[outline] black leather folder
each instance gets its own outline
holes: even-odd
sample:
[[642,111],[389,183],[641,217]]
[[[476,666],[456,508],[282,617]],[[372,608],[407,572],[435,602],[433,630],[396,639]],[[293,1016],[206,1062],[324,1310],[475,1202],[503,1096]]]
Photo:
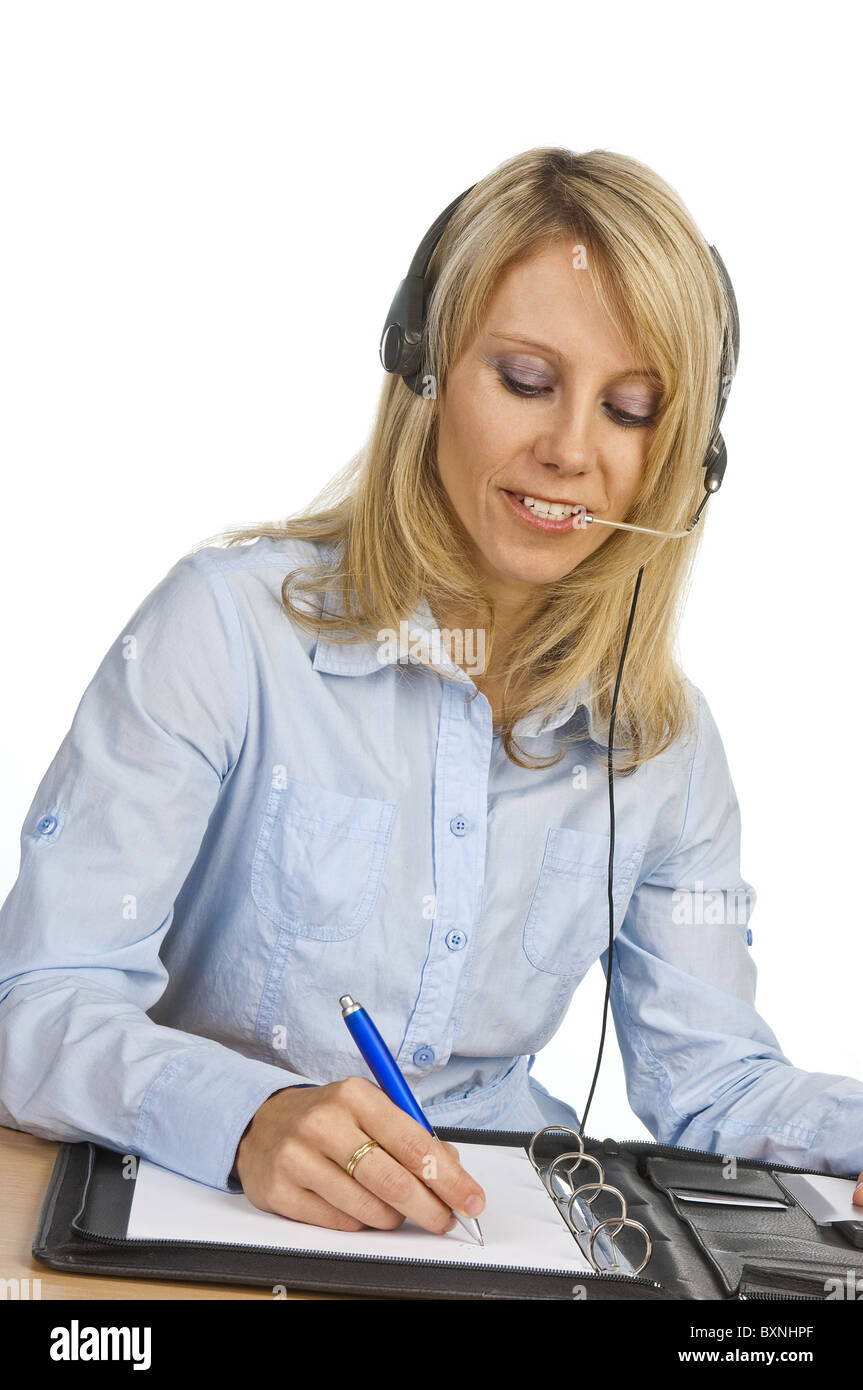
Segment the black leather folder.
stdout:
[[[91,1143],[63,1143],[58,1154],[32,1247],[38,1261],[59,1270],[127,1278],[251,1285],[292,1290],[415,1299],[718,1300],[773,1299],[828,1299],[863,1267],[863,1252],[831,1226],[819,1226],[780,1184],[783,1174],[820,1171],[738,1158],[735,1177],[729,1178],[727,1158],[704,1152],[637,1141],[596,1140],[584,1135],[584,1152],[600,1160],[607,1182],[624,1193],[629,1213],[649,1231],[653,1248],[642,1272],[553,1273],[516,1268],[295,1252],[286,1249],[167,1240],[129,1240],[126,1235],[134,1188],[125,1156]],[[437,1135],[452,1142],[530,1146],[531,1133],[441,1128]],[[681,1200],[677,1189],[783,1200],[782,1209]],[[573,1148],[571,1135],[545,1132],[536,1140],[534,1157],[544,1165]]]

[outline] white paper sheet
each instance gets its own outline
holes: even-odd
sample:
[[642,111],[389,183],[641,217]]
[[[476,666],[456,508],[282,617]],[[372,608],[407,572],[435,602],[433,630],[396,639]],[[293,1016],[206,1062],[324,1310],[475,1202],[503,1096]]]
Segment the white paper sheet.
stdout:
[[461,1164],[479,1183],[486,1194],[486,1206],[479,1219],[485,1245],[475,1244],[460,1225],[442,1236],[427,1232],[409,1220],[391,1232],[365,1228],[357,1232],[342,1232],[299,1222],[257,1209],[243,1194],[228,1193],[199,1183],[145,1160],[139,1162],[127,1233],[128,1239],[163,1239],[279,1247],[288,1250],[403,1258],[418,1261],[440,1261],[566,1272],[589,1272],[590,1265],[532,1167],[523,1148],[465,1143],[457,1145]]
[[817,1224],[829,1224],[835,1221],[863,1221],[863,1207],[854,1204],[852,1199],[856,1184],[855,1180],[823,1175],[816,1175],[775,1173],[776,1178],[792,1195]]

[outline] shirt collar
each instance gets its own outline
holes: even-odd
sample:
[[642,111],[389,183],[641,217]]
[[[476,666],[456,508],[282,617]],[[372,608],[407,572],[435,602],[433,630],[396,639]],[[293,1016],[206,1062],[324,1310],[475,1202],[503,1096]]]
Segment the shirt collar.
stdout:
[[[368,675],[398,662],[400,653],[407,661],[410,643],[427,639],[436,662],[455,680],[464,684],[472,690],[476,688],[469,675],[449,659],[440,641],[440,630],[436,624],[427,601],[424,597],[410,615],[404,619],[398,635],[388,642],[372,640],[350,643],[330,639],[319,629],[312,663],[315,670],[334,675],[351,676]],[[519,720],[513,731],[514,737],[537,737],[560,726],[570,719],[589,692],[589,682],[585,681],[569,696],[564,705],[554,709],[547,703],[540,705]],[[325,599],[322,613],[342,616],[344,609],[331,593]],[[589,707],[584,705],[587,727],[592,733]]]

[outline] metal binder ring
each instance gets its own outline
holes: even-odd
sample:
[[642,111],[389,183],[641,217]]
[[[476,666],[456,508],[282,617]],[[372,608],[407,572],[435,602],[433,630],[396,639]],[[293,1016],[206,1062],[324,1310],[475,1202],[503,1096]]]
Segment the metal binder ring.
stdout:
[[[638,1275],[647,1263],[652,1252],[652,1240],[646,1228],[637,1220],[624,1216],[620,1224],[634,1227],[641,1231],[645,1239],[646,1245],[646,1252],[643,1260],[636,1268],[627,1272],[632,1276]],[[601,1222],[592,1231],[589,1242],[589,1251],[591,1260],[597,1268],[593,1257],[593,1244],[597,1235],[602,1228],[619,1219],[614,1217]],[[619,1232],[620,1225],[617,1229],[609,1235],[612,1247],[615,1252],[615,1262],[611,1269],[619,1268],[616,1258],[616,1250],[615,1239]]]
[[605,1185],[605,1175],[601,1165],[596,1158],[583,1152],[579,1153],[571,1151],[559,1155],[548,1165],[543,1176],[543,1181],[550,1194],[555,1200],[559,1200],[553,1186],[553,1171],[556,1165],[567,1159],[577,1160],[567,1172],[570,1192],[573,1186],[571,1174],[585,1161],[594,1165],[599,1175],[601,1184]]
[[579,1132],[567,1126],[555,1125],[548,1125],[536,1132],[532,1138],[528,1150],[528,1156],[532,1165],[537,1173],[541,1173],[541,1167],[534,1158],[534,1147],[537,1141],[542,1135],[550,1132],[572,1134],[578,1142],[580,1154],[584,1152],[583,1141]]
[[[612,1221],[626,1222],[627,1216],[627,1207],[625,1199],[619,1189],[610,1184],[593,1182],[582,1185],[574,1191],[568,1205],[567,1216],[571,1227],[581,1234],[587,1233],[574,1225],[572,1214],[573,1204],[581,1192],[596,1188],[596,1193],[593,1199],[584,1199],[590,1208],[602,1190],[612,1192],[621,1200],[621,1212],[620,1217],[611,1217],[600,1223],[595,1229]],[[617,1234],[616,1230],[613,1235]]]
[[572,1202],[581,1192],[594,1188],[598,1189],[593,1199],[585,1199],[588,1205],[591,1206],[598,1196],[600,1190],[612,1192],[619,1197],[621,1204],[621,1216],[626,1217],[627,1207],[626,1201],[621,1191],[616,1187],[603,1181],[601,1182],[594,1182],[583,1184],[573,1192]]

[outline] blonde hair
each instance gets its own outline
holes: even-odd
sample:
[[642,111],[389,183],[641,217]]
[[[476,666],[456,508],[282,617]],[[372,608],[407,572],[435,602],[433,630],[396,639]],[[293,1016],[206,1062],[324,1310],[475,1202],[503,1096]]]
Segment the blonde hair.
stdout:
[[[598,297],[638,364],[658,373],[662,388],[657,424],[638,494],[625,520],[663,530],[685,530],[704,494],[702,462],[709,444],[718,391],[722,344],[731,312],[708,246],[677,193],[646,165],[619,153],[544,147],[517,154],[480,180],[455,211],[428,265],[429,296],[422,373],[434,377],[437,393],[445,392],[447,373],[479,331],[503,272],[564,237],[586,248],[586,266]],[[295,568],[282,583],[282,602],[289,617],[306,630],[340,633],[338,640],[367,641],[384,629],[395,630],[423,597],[433,612],[485,612],[487,670],[494,643],[495,615],[437,473],[436,452],[438,411],[395,375],[386,375],[372,432],[365,445],[304,510],[276,523],[229,528],[201,543],[237,544],[263,536],[321,541],[338,547],[331,564]],[[587,680],[592,729],[606,732],[637,571],[645,565],[617,706],[614,743],[623,753],[615,768],[624,775],[664,750],[691,724],[694,712],[675,653],[678,625],[704,520],[685,539],[671,541],[618,529],[568,574],[544,587],[545,606],[509,648],[501,738],[508,757],[524,768],[556,764],[578,731],[563,736],[564,750],[550,759],[531,758],[512,737],[516,722],[541,704],[557,709]],[[339,593],[343,615],[319,611],[331,587]],[[509,688],[528,692],[508,701]],[[300,607],[293,594],[312,601]]]

